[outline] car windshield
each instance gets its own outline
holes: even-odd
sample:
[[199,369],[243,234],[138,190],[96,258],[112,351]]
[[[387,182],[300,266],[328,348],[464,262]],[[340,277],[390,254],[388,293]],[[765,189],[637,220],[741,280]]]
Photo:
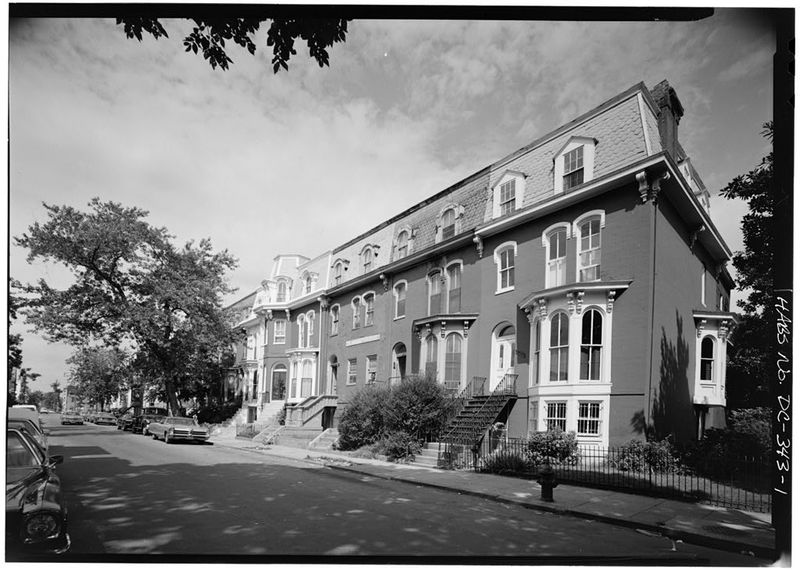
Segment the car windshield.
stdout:
[[192,426],[195,422],[191,418],[173,417],[166,420],[170,423],[177,425],[183,425]]
[[7,459],[6,463],[8,467],[35,467],[40,465],[43,459],[40,452],[36,451],[30,447],[23,441],[23,437],[17,432],[10,430],[7,434]]

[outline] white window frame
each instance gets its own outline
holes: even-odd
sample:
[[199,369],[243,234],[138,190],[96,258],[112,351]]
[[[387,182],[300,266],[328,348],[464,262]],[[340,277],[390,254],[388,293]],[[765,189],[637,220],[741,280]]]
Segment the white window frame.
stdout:
[[454,260],[445,266],[444,274],[445,278],[445,309],[446,313],[452,313],[454,312],[450,302],[451,280],[450,272],[452,268],[457,266],[459,269],[459,312],[461,312],[463,305],[462,291],[463,291],[463,260]]
[[[605,330],[605,315],[602,311],[595,307],[587,307],[580,316],[580,320],[577,324],[580,328],[579,333],[579,353],[578,351],[579,364],[578,373],[580,382],[600,382],[603,378]],[[594,342],[587,344],[583,344],[583,325],[584,319],[592,312],[596,314],[596,318],[600,318],[600,343],[598,344],[594,338],[590,339]],[[581,362],[581,356],[584,347],[589,347],[591,356],[593,349],[598,349],[599,359],[596,364],[597,374],[597,378],[583,378],[583,368]],[[588,377],[591,375],[592,366],[590,360],[589,371]]]
[[[578,217],[573,223],[572,233],[576,240],[576,276],[575,278],[577,282],[592,282],[601,280],[600,273],[600,268],[602,267],[603,231],[606,225],[605,218],[605,212],[602,210],[595,210],[585,213]],[[588,265],[584,267],[581,262],[581,254],[585,252],[581,249],[582,245],[582,227],[585,223],[590,222],[596,218],[599,220],[598,241],[598,247],[589,249],[585,251],[597,251],[600,262],[594,265]],[[597,279],[589,280],[583,280],[581,277],[581,271],[593,267],[597,267]]]
[[350,304],[352,311],[352,319],[351,323],[352,327],[352,330],[357,330],[363,327],[363,323],[361,317],[361,307],[363,303],[360,296],[352,297]]
[[[284,303],[290,301],[290,283],[288,279],[284,278],[278,278],[276,286],[276,303]],[[284,288],[284,299],[282,300],[280,299],[281,291],[281,286],[285,287]]]
[[[698,355],[699,365],[699,372],[698,374],[699,382],[704,385],[717,385],[717,379],[716,363],[717,359],[717,338],[712,335],[706,334],[700,340],[700,350]],[[702,350],[703,344],[708,338],[712,343],[712,356],[710,360],[711,364],[711,379],[703,379],[703,362],[709,359],[703,357]]]
[[305,346],[308,348],[315,346],[313,342],[314,339],[316,314],[314,310],[312,310],[306,313],[307,331],[307,336]]
[[[413,253],[414,249],[414,233],[413,228],[409,225],[406,224],[399,227],[397,235],[395,239],[395,246],[394,250],[395,254],[394,259],[397,260],[407,257]],[[399,248],[399,238],[404,232],[407,236],[407,247],[405,255],[400,255]]]
[[[577,403],[577,414],[576,435],[581,437],[592,438],[601,438],[603,435],[603,414],[604,412],[602,400],[581,400],[579,399]],[[596,406],[597,414],[596,418],[590,415],[584,416],[581,415],[581,405],[588,405],[590,410],[592,406]],[[589,423],[596,423],[597,428],[597,432],[581,431],[581,421]]]
[[[567,284],[567,253],[568,243],[572,235],[572,228],[570,222],[560,222],[547,227],[542,234],[542,244],[545,249],[545,261],[546,265],[545,272],[545,288],[549,288]],[[550,254],[552,246],[551,241],[552,236],[559,230],[563,230],[565,233],[564,256],[551,261]],[[556,267],[560,266],[563,273],[563,282],[559,283],[554,283],[551,277],[551,266],[555,260]]]
[[[287,321],[284,319],[275,319],[274,324],[274,335],[273,333],[274,344],[286,344],[286,325]],[[282,334],[279,334],[279,324],[281,329]]]
[[296,317],[296,322],[298,327],[297,344],[298,348],[305,348],[306,346],[305,342],[307,337],[306,320],[306,315],[302,314]]
[[[360,259],[362,274],[366,274],[374,270],[375,255],[372,247],[368,246],[362,250],[359,260]],[[370,260],[367,264],[367,257]]]
[[[442,290],[444,287],[441,268],[437,268],[429,273],[426,278],[427,286],[427,315],[429,316],[441,313],[441,308]],[[439,290],[439,306],[436,312],[432,312],[432,294],[434,279],[437,283],[437,286]]]
[[[408,283],[406,280],[402,280],[395,283],[393,290],[394,300],[394,320],[405,318],[407,309],[406,305],[408,297]],[[400,299],[399,298],[398,291],[401,286],[404,290],[404,299],[403,314],[401,315],[398,314],[399,303]]]
[[[378,357],[375,353],[371,355],[367,355],[366,359],[365,378],[365,384],[373,384],[377,381],[378,361]],[[374,369],[372,372],[370,369],[370,364],[374,364]],[[372,377],[370,376],[372,373]]]
[[466,344],[466,340],[461,333],[453,331],[447,334],[444,340],[444,369],[442,377],[443,382],[448,382],[447,374],[448,370],[447,365],[448,364],[447,357],[448,354],[447,349],[447,345],[451,338],[452,337],[458,337],[460,345],[460,349],[458,361],[459,367],[459,376],[457,380],[459,388],[464,385],[464,376],[465,372],[464,361]]
[[[374,321],[376,297],[375,293],[371,291],[364,293],[361,297],[364,310],[364,317],[362,327],[366,328],[374,325]],[[371,299],[371,312],[368,305],[368,304],[368,299]]]
[[[571,366],[570,365],[571,356],[570,345],[571,329],[573,328],[569,313],[562,310],[556,310],[549,316],[547,325],[549,329],[547,353],[549,374],[546,382],[552,384],[562,384],[569,383]],[[567,333],[567,344],[554,344],[559,340],[554,338],[552,328],[554,325],[556,317],[564,315],[566,321]],[[554,367],[553,366],[553,350],[559,350],[558,355],[559,369],[566,368],[566,378],[553,380]],[[562,359],[562,351],[566,347],[566,357]]]
[[348,358],[348,370],[346,382],[347,385],[357,385],[357,358]]
[[[514,290],[515,286],[516,265],[517,251],[517,243],[514,241],[510,241],[502,244],[495,248],[493,256],[496,266],[496,289],[495,294],[499,294]],[[508,250],[513,250],[513,264],[508,268],[502,270],[501,263],[501,253]],[[502,288],[502,271],[508,271],[509,268],[513,271],[514,279],[511,279],[512,284]]]
[[341,283],[343,279],[344,269],[344,262],[339,261],[334,264],[333,269],[332,281],[333,286],[337,286]]
[[[508,170],[504,173],[492,188],[492,218],[497,218],[503,215],[507,215],[522,208],[525,195],[526,185],[526,177],[523,173]],[[513,180],[515,187],[514,209],[501,215],[501,193],[503,185]]]
[[594,178],[594,167],[596,146],[597,142],[594,138],[578,136],[574,136],[569,138],[562,148],[554,155],[553,171],[554,175],[554,194],[560,194],[564,192],[565,160],[566,155],[580,146],[584,146],[583,155],[583,167],[584,173],[583,180],[583,184],[585,184]]
[[[402,229],[398,234],[396,241],[396,254],[395,259],[401,259],[406,257],[409,255],[409,251],[410,239],[408,230]],[[405,236],[405,251],[401,253],[401,236]]]
[[[568,400],[562,399],[557,399],[555,400],[546,400],[543,402],[544,406],[544,417],[543,419],[545,431],[550,431],[550,422],[553,421],[563,422],[563,431],[566,432],[568,428],[568,418],[569,414],[568,409]],[[564,413],[562,418],[560,415],[556,416],[550,416],[550,405],[557,406],[563,406]],[[562,408],[555,408],[559,411]]]

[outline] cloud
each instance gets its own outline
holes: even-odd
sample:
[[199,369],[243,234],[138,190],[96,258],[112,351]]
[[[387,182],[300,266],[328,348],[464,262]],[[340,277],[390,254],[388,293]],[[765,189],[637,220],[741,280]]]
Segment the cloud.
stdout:
[[772,61],[774,50],[766,47],[757,51],[748,54],[741,59],[739,59],[719,73],[719,79],[726,82],[735,81],[756,74],[761,74],[772,69]]

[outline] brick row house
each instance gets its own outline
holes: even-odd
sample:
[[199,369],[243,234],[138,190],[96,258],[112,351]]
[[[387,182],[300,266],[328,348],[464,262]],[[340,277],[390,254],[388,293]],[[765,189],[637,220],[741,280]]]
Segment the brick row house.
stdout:
[[398,382],[410,375],[430,375],[455,394],[477,381],[489,392],[501,388],[514,393],[501,415],[511,437],[558,427],[576,433],[581,444],[614,445],[648,433],[684,441],[696,438],[708,427],[724,425],[726,344],[736,316],[728,310],[732,280],[725,267],[732,255],[710,218],[709,194],[676,137],[683,109],[675,91],[664,81],[651,90],[639,83],[576,119],[355,238],[313,259],[297,255],[276,256],[270,275],[258,289],[231,306],[243,335],[235,371],[251,421],[260,420],[287,404],[287,425],[333,428],[355,392],[374,382]]

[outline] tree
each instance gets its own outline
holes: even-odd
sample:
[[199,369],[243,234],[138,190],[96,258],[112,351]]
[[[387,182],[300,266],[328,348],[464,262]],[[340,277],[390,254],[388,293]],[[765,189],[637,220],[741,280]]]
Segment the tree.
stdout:
[[192,358],[199,353],[216,355],[231,342],[231,332],[224,319],[221,306],[222,297],[231,291],[224,276],[237,263],[227,251],[214,253],[209,239],[188,243],[181,248],[174,246],[165,228],[153,228],[144,219],[148,212],[111,202],[102,203],[96,198],[89,203],[90,211],[82,212],[68,206],[44,206],[50,218],[43,224],[35,223],[15,243],[29,250],[28,261],[41,260],[61,263],[72,271],[75,280],[66,290],[55,290],[44,280],[22,286],[27,321],[50,340],[64,341],[82,348],[94,341],[108,348],[125,346],[149,365],[151,381],[160,383],[170,408],[176,413],[179,409],[177,398]]
[[118,348],[81,347],[66,362],[71,366],[70,377],[71,383],[75,388],[75,393],[77,397],[93,406],[99,406],[102,411],[118,393],[125,382],[127,368],[126,364],[127,355]]
[[[728,199],[743,199],[748,203],[749,211],[743,218],[741,226],[743,238],[744,250],[734,253],[733,264],[737,272],[737,287],[748,292],[746,299],[738,301],[738,305],[745,313],[732,334],[732,347],[729,352],[728,367],[728,392],[729,408],[740,408],[766,406],[769,392],[769,387],[772,326],[776,318],[773,300],[774,260],[772,251],[775,237],[774,208],[774,181],[773,152],[770,152],[757,167],[746,174],[735,177],[720,193]],[[771,143],[773,136],[773,122],[764,123],[762,133]]]
[[19,394],[18,401],[21,403],[31,403],[29,400],[32,395],[30,388],[29,382],[34,381],[41,376],[39,373],[31,372],[31,368],[21,368],[19,374]]
[[[23,361],[22,356],[22,338],[20,334],[11,334],[10,331],[11,326],[17,317],[17,310],[19,306],[19,299],[15,296],[9,293],[8,298],[8,320],[9,334],[7,335],[8,363],[7,388],[9,406],[17,403],[16,398],[16,394],[11,389],[11,382],[15,372],[21,369]],[[9,292],[16,282],[11,279]]]
[[61,398],[62,390],[58,381],[54,381],[51,385],[52,392],[48,393],[54,395],[54,400],[47,406],[51,409],[55,411],[61,411]]
[[[282,68],[288,71],[288,60],[297,53],[293,46],[297,38],[304,40],[308,46],[310,55],[317,61],[320,67],[329,65],[328,49],[335,43],[345,41],[348,20],[339,18],[317,19],[273,18],[267,33],[267,46],[273,49],[272,65],[274,74]],[[225,71],[233,61],[226,51],[226,41],[235,43],[253,55],[256,50],[255,35],[266,18],[255,17],[251,18],[187,18],[195,23],[192,32],[184,38],[183,43],[186,52],[201,53],[214,69],[218,66]],[[123,26],[127,37],[142,40],[144,34],[150,34],[156,39],[169,36],[158,18],[136,17],[117,18],[117,24]]]

